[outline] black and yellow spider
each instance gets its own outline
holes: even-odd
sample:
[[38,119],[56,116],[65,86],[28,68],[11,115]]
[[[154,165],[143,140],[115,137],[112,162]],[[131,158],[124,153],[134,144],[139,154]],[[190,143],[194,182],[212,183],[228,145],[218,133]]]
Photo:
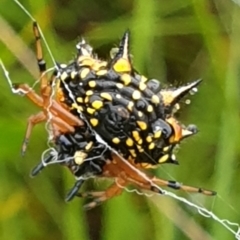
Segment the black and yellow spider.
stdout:
[[[41,108],[41,112],[29,118],[27,130],[22,150],[25,152],[32,128],[36,124],[48,120],[52,130],[57,153],[57,162],[67,166],[78,179],[75,185],[68,195],[67,200],[71,200],[75,195],[94,198],[94,200],[85,207],[91,208],[105,200],[121,193],[125,186],[132,184],[142,189],[163,193],[159,186],[166,186],[191,192],[198,192],[208,195],[214,195],[215,192],[182,185],[174,181],[167,181],[154,177],[149,177],[141,170],[166,162],[175,162],[175,158],[172,153],[174,146],[184,138],[196,134],[196,126],[185,127],[176,120],[174,112],[180,99],[197,85],[199,81],[174,89],[161,89],[155,80],[149,80],[135,72],[132,67],[128,51],[128,45],[129,33],[125,34],[120,44],[118,53],[108,62],[100,60],[93,54],[91,48],[85,42],[81,42],[77,45],[78,53],[77,58],[68,65],[58,64],[50,80],[45,73],[46,65],[43,56],[38,27],[35,21],[33,27],[36,44],[36,52],[40,74],[40,95],[36,94],[27,84],[18,84],[12,85],[15,91],[24,93],[29,99]],[[88,176],[101,177],[107,177],[115,180],[113,184],[104,192],[77,193],[82,184]],[[51,99],[52,89],[51,81],[57,81],[56,95],[56,99]],[[33,171],[33,175],[37,174],[45,165],[42,163]],[[50,154],[43,162],[51,162],[54,156]],[[47,119],[50,113],[52,118]],[[68,145],[64,140],[68,139]],[[99,135],[103,140],[99,139]]]

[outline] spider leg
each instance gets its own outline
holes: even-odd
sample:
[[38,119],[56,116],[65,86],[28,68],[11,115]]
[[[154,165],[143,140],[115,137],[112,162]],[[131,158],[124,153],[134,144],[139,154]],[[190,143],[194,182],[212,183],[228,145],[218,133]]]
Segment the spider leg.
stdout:
[[110,170],[108,172],[115,174],[112,176],[118,176],[124,179],[125,179],[126,182],[131,183],[140,187],[141,188],[152,191],[156,192],[159,194],[164,194],[164,192],[159,188],[156,185],[147,175],[135,166],[127,161],[122,159],[118,156],[114,154],[114,159],[112,163],[108,165],[105,166]]
[[[70,125],[75,126],[82,126],[83,124],[83,122],[78,118],[72,114],[58,103],[54,100],[52,100],[52,102],[50,106],[49,105],[49,109],[53,115],[57,115],[60,118],[66,122]],[[18,90],[22,90],[29,99],[34,103],[41,108],[43,108],[44,107],[43,98],[39,96],[36,92],[26,84],[14,84],[14,89]]]
[[77,193],[76,195],[77,197],[86,198],[93,198],[102,197],[105,193],[105,191],[87,191],[89,192]]
[[124,172],[124,174],[126,174],[125,178],[128,182],[138,186],[142,189],[149,190],[157,193],[164,194],[164,191],[157,187],[169,187],[176,190],[182,190],[188,192],[200,193],[209,196],[213,196],[217,193],[213,191],[195,187],[184,185],[176,181],[168,180],[170,181],[163,180],[155,177],[151,178],[146,175],[145,176],[144,178],[140,179],[137,172],[134,174],[129,175],[129,172]]
[[84,179],[80,178],[80,179],[76,181],[74,185],[65,198],[65,201],[68,202],[72,200],[77,194],[77,193],[82,185],[85,181]]
[[[29,117],[28,120],[27,128],[21,151],[23,157],[25,154],[29,140],[32,130],[35,125],[47,120],[47,118],[45,114],[42,111],[38,113]],[[74,130],[74,128],[73,127],[69,125],[61,119],[55,116],[54,115],[50,121],[51,124],[55,124],[53,126],[54,131],[55,130],[59,130],[63,132],[73,132]],[[54,128],[58,128],[56,129],[54,129]]]
[[121,194],[123,190],[123,188],[118,185],[124,186],[128,183],[124,180],[126,179],[117,178],[116,181],[119,183],[114,182],[111,186],[104,191],[102,192],[92,192],[80,193],[76,196],[82,197],[86,197],[93,198],[93,200],[83,206],[85,210],[89,210],[101,204],[105,201]]
[[[47,116],[49,110],[51,110],[53,104],[54,104],[55,111],[57,108],[57,112],[59,115],[60,113],[62,118],[65,118],[65,115],[67,115],[66,117],[71,119],[72,121],[73,119],[73,118],[70,113],[68,113],[66,109],[57,104],[57,105],[52,102],[50,98],[52,92],[52,88],[49,80],[46,73],[46,63],[44,59],[43,58],[43,52],[41,42],[41,38],[37,22],[33,22],[33,32],[35,37],[36,49],[36,54],[39,70],[41,82],[40,80],[40,89],[41,93],[42,103],[43,110],[46,116]],[[74,123],[74,124],[79,125],[79,122],[74,117]],[[81,126],[83,124],[81,123],[80,123]],[[71,124],[71,123],[72,122],[68,123]],[[61,113],[64,112],[63,114]]]
[[45,169],[45,165],[50,162],[53,158],[53,157],[54,156],[50,155],[48,156],[35,167],[33,168],[30,174],[31,177],[34,177],[41,172],[44,167]]
[[26,151],[29,140],[33,127],[37,124],[42,122],[46,120],[46,117],[44,113],[42,112],[40,112],[34,115],[31,115],[28,119],[28,121],[27,128],[24,140],[22,146],[21,153],[23,157]]
[[176,181],[168,180],[164,180],[154,177],[153,176],[152,181],[159,186],[164,186],[169,187],[176,190],[182,190],[187,192],[200,193],[205,195],[212,196],[216,195],[216,192],[214,191],[204,189],[190,186],[184,185]]
[[[52,117],[50,121],[53,126],[53,132],[56,130],[63,132],[67,132],[68,131],[73,132],[74,130],[75,129],[71,126],[82,126],[83,122],[65,109],[59,104],[55,101],[53,100],[51,105],[49,109],[52,115]],[[47,120],[46,114],[44,110],[35,115],[30,116],[28,120],[28,124],[26,133],[24,141],[22,147],[22,155],[24,155],[26,151],[29,138],[31,134],[32,129],[35,125]],[[43,99],[32,89],[26,84],[14,84],[13,87],[17,90],[22,90],[29,99],[38,106],[42,108],[43,108]]]
[[46,63],[44,59],[43,58],[43,52],[41,42],[41,38],[37,23],[38,22],[33,22],[33,32],[35,37],[36,49],[36,55],[39,69],[41,80],[40,84],[41,94],[43,101],[43,105],[45,110],[49,105],[51,92],[52,92],[51,86],[49,85],[49,81],[46,74],[45,75],[46,67]]
[[[134,165],[129,163],[123,160],[118,156],[117,155],[113,158],[116,164],[107,165],[107,166],[110,170],[108,171],[115,174],[118,173],[118,175],[121,174],[121,177],[126,179],[127,182],[138,186],[143,189],[149,190],[155,192],[162,194],[164,194],[164,191],[163,191],[159,188],[156,186],[164,186],[169,187],[176,190],[182,190],[187,192],[191,192],[200,193],[205,195],[212,196],[216,195],[216,192],[190,186],[183,185],[175,181],[168,181],[160,179],[155,177],[151,178],[139,170]],[[113,170],[115,169],[113,168],[119,168],[117,169]]]

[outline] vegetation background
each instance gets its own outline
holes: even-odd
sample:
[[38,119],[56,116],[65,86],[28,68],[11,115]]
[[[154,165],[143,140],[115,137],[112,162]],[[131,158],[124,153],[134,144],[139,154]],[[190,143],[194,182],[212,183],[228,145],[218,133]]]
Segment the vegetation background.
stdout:
[[[239,192],[240,170],[240,121],[239,117],[240,31],[240,4],[238,0],[173,0],[169,1],[159,0],[114,0],[85,0],[21,0],[21,2],[38,21],[53,54],[58,62],[66,63],[73,58],[77,41],[83,36],[94,46],[100,57],[108,58],[111,47],[116,46],[124,31],[129,28],[131,32],[131,49],[134,56],[134,64],[138,70],[146,76],[159,79],[164,86],[183,84],[200,78],[204,80],[195,96],[191,97],[191,104],[182,108],[179,118],[184,124],[195,123],[199,128],[199,134],[183,142],[177,156],[180,162],[180,166],[165,165],[157,169],[154,174],[167,179],[174,179],[187,184],[215,190],[219,193],[215,198],[178,192],[177,194],[211,210],[220,217],[240,223],[240,196]],[[203,217],[195,209],[166,196],[158,196],[148,197],[126,192],[121,196],[105,203],[99,207],[87,212],[83,211],[84,200],[76,199],[67,205],[63,199],[75,180],[67,170],[59,166],[52,166],[43,171],[39,176],[33,179],[29,177],[29,172],[39,161],[42,153],[47,147],[47,134],[44,126],[38,126],[34,129],[26,156],[22,159],[20,150],[26,127],[27,118],[39,110],[25,98],[12,94],[4,75],[0,73],[0,235],[1,240],[79,239],[114,240],[131,239],[148,240],[225,239],[234,239],[233,235],[213,219]],[[11,0],[0,0],[0,56],[10,73],[12,81],[33,84],[38,77],[37,67],[34,54],[34,42],[31,19]],[[105,182],[94,181],[85,185],[84,189],[104,188]],[[54,66],[45,47],[44,51],[49,67]]]

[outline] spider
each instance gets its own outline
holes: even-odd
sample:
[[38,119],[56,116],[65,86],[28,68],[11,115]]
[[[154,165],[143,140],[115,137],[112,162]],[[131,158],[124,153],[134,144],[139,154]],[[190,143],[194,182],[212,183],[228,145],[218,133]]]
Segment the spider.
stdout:
[[[34,125],[46,120],[48,115],[48,110],[53,111],[49,121],[52,125],[55,134],[59,131],[63,132],[68,131],[73,132],[73,125],[80,125],[84,124],[79,120],[79,111],[82,118],[90,113],[89,123],[99,122],[96,130],[107,143],[124,153],[126,158],[130,155],[135,158],[137,162],[155,165],[161,162],[171,162],[176,163],[174,155],[171,155],[174,145],[180,141],[179,137],[175,138],[171,136],[179,131],[184,137],[189,136],[197,132],[196,127],[192,125],[186,128],[179,125],[177,121],[169,114],[176,103],[180,99],[201,81],[197,81],[183,87],[174,90],[166,89],[159,91],[159,84],[155,81],[148,81],[146,85],[140,80],[144,78],[135,72],[129,77],[131,84],[141,88],[145,96],[138,100],[135,104],[126,97],[130,92],[133,98],[136,92],[140,93],[139,91],[129,87],[124,90],[116,91],[117,82],[118,78],[124,79],[122,75],[116,75],[123,71],[126,77],[126,71],[130,68],[129,55],[126,49],[128,49],[128,33],[126,33],[120,43],[119,50],[114,59],[112,59],[114,72],[110,70],[108,71],[109,79],[103,74],[98,73],[104,71],[105,75],[107,71],[105,68],[106,62],[93,58],[91,47],[83,41],[76,46],[80,54],[77,56],[77,60],[65,67],[63,72],[63,64],[58,65],[50,81],[47,78],[45,73],[46,65],[42,55],[42,50],[39,31],[36,23],[34,23],[33,28],[36,41],[37,56],[41,79],[40,85],[42,100],[39,99],[34,92],[25,85],[13,86],[15,88],[21,89],[33,101],[39,106],[43,108],[43,111],[29,118],[25,140],[21,151],[25,152],[30,134]],[[52,90],[50,84],[56,77],[58,81],[57,94],[57,101],[61,106],[57,106],[56,101],[51,101],[50,96]],[[149,99],[155,102],[154,108],[157,109],[157,115],[153,110],[153,106],[149,104]],[[145,107],[149,114],[142,114]],[[70,114],[69,111],[74,112],[77,118]],[[88,106],[93,104],[94,109]],[[103,98],[108,101],[103,103]],[[87,86],[91,88],[93,90],[88,90]],[[83,102],[83,95],[86,96]],[[180,131],[184,131],[183,135]],[[147,152],[143,149],[148,149]]]
[[[49,120],[54,137],[55,144],[60,146],[57,160],[62,163],[59,158],[64,150],[61,150],[65,143],[61,140],[61,136],[67,135],[71,136],[74,141],[70,144],[74,150],[70,151],[66,147],[65,158],[69,155],[69,158],[74,161],[63,161],[63,164],[67,166],[73,173],[78,178],[74,186],[67,196],[67,200],[71,200],[76,195],[95,198],[85,208],[91,208],[112,197],[121,193],[124,187],[130,184],[136,185],[140,188],[156,192],[161,194],[165,193],[157,186],[167,186],[176,189],[180,189],[192,192],[199,192],[208,195],[215,195],[215,192],[182,185],[174,181],[167,181],[159,179],[155,177],[149,177],[140,170],[156,164],[149,164],[148,162],[138,161],[134,154],[128,155],[127,160],[115,150],[111,148],[108,149],[107,155],[101,155],[100,159],[83,162],[90,154],[94,153],[94,148],[89,147],[86,135],[82,135],[85,145],[79,148],[79,143],[75,134],[78,128],[84,128],[88,131],[91,139],[92,131],[84,121],[74,114],[70,106],[66,104],[65,97],[63,103],[60,99],[64,94],[61,88],[57,88],[57,100],[51,99],[52,87],[50,83],[53,81],[55,76],[49,81],[46,75],[46,65],[43,57],[39,31],[36,21],[33,26],[34,35],[36,39],[36,53],[40,74],[40,95],[36,94],[27,84],[16,84],[12,86],[14,92],[25,94],[29,99],[43,110],[39,113],[30,117],[28,123],[25,139],[22,148],[23,153],[26,151],[27,143],[34,125]],[[169,135],[166,139],[168,142],[165,147],[171,147],[186,137],[196,133],[196,128],[190,126],[186,128],[179,123],[173,116],[168,116],[167,120],[158,124],[160,127],[165,124],[171,128]],[[116,180],[105,192],[93,192],[78,194],[78,191],[84,181],[84,176],[108,177]],[[161,95],[165,110],[171,113],[175,105],[181,97],[187,93],[199,83],[197,82],[175,89],[163,90]],[[129,62],[125,62],[124,54],[126,54],[126,34],[120,46],[120,53],[123,49],[123,55],[116,54],[118,60],[114,62],[114,67],[121,70],[127,66]],[[169,149],[165,149],[165,152],[157,162],[158,165],[169,160]],[[54,156],[50,155],[46,161],[44,161],[33,171],[33,175],[37,174],[44,166],[43,162],[50,162]],[[103,147],[94,134],[92,144],[98,147]],[[144,130],[142,128],[140,123],[140,130]],[[81,51],[86,49],[81,47]],[[8,73],[4,73],[8,78]],[[60,78],[64,76],[61,73]],[[98,165],[96,169],[94,165]],[[50,119],[47,117],[51,115]]]
[[[81,112],[80,117],[83,115],[95,131],[111,146],[121,151],[125,157],[131,156],[136,159],[136,162],[147,163],[155,165],[162,161],[164,153],[162,153],[163,148],[167,147],[169,156],[166,161],[175,163],[174,157],[170,156],[175,142],[179,142],[179,139],[170,138],[173,131],[178,131],[178,124],[173,116],[173,113],[177,106],[180,99],[199,84],[200,80],[194,82],[186,86],[181,87],[177,89],[161,89],[159,81],[152,79],[148,80],[133,69],[128,48],[129,44],[129,32],[127,31],[120,42],[118,50],[108,63],[98,59],[92,52],[92,48],[83,41],[77,44],[78,54],[74,61],[67,65],[61,64],[57,70],[59,86],[65,98],[59,99],[70,108],[74,114],[78,115],[76,109]],[[192,125],[186,128],[181,126],[181,129],[189,130],[187,135],[191,135],[197,132],[196,127]]]

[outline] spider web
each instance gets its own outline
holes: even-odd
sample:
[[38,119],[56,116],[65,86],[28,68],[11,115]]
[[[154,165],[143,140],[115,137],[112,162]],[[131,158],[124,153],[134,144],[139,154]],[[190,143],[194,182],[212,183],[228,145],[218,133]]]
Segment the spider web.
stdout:
[[[218,216],[211,211],[192,202],[171,192],[162,189],[151,181],[146,175],[132,165],[125,159],[114,149],[109,146],[92,128],[88,122],[86,121],[89,127],[95,134],[97,141],[98,141],[106,146],[106,150],[109,149],[120,157],[122,161],[123,161],[139,175],[149,182],[161,192],[162,192],[164,196],[167,196],[183,203],[197,210],[199,214],[206,218],[211,218],[218,222],[235,236],[235,238],[240,240],[240,227],[238,223],[235,223],[228,220],[219,218]],[[51,95],[51,100],[49,105],[47,109],[48,115],[48,120],[46,124],[46,131],[50,134],[48,142],[49,148],[45,150],[42,154],[42,162],[44,166],[51,164],[63,162],[69,159],[65,159],[57,160],[57,152],[54,148],[50,146],[51,138],[51,130],[50,123],[53,116],[50,111],[50,108],[52,104],[54,95],[54,90]],[[9,72],[6,69],[1,59],[0,60],[0,64],[6,78],[10,86],[12,91],[15,94],[24,95],[28,92],[24,92],[21,90],[17,90],[13,88],[12,82],[9,76]],[[40,34],[54,65],[54,67],[47,70],[44,74],[53,70],[59,70],[55,60],[48,44],[40,28],[38,26]],[[123,189],[128,192],[134,192],[140,195],[144,195],[148,197],[154,196],[151,194],[140,192],[136,189],[129,189],[123,186],[116,182],[117,185]],[[16,0],[13,0],[30,18],[33,21],[37,21],[33,17],[25,8],[21,3]],[[54,156],[52,163],[45,163],[43,160],[46,153],[47,155],[50,151]],[[72,94],[67,85],[65,86],[69,93],[69,95],[75,103],[75,100]],[[83,119],[85,118],[78,109],[79,116]],[[32,88],[40,81],[40,77],[34,84]],[[54,89],[55,80],[52,83],[52,89]],[[89,158],[88,161],[90,161],[94,158]],[[81,177],[77,179],[83,178]]]

